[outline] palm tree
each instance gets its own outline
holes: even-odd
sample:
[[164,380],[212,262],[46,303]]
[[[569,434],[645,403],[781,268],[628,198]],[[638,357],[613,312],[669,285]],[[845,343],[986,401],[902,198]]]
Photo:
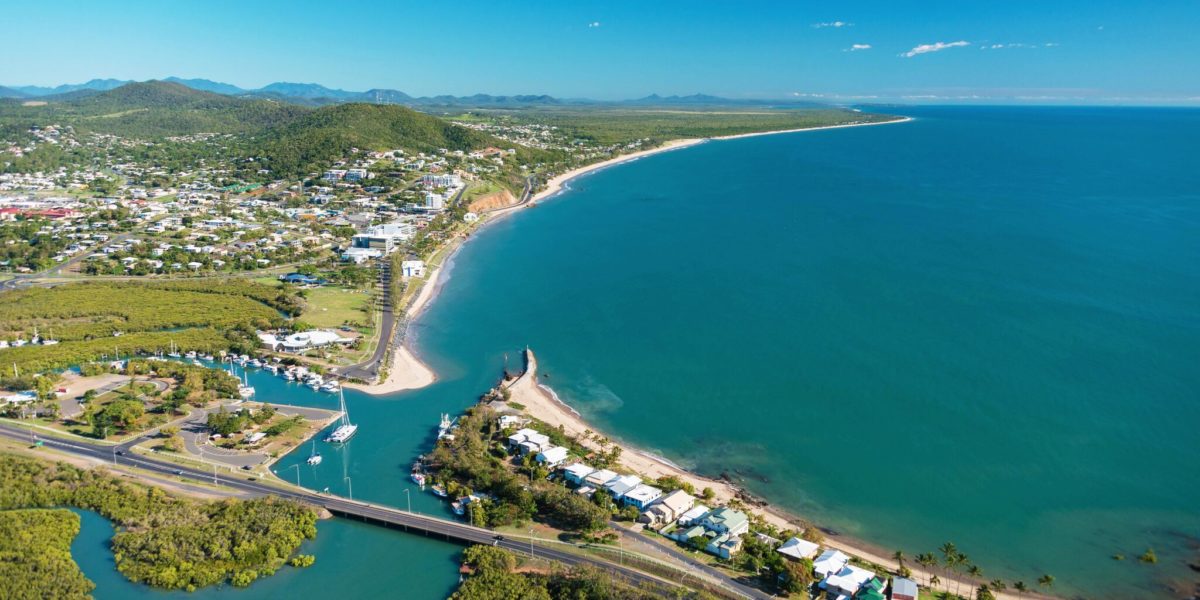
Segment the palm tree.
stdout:
[[1015,581],[1013,584],[1014,589],[1018,592],[1019,597],[1028,590],[1027,585],[1022,581]]
[[1002,579],[997,578],[990,581],[990,588],[996,591],[1001,592],[1007,589],[1007,586]]
[[940,578],[935,574],[931,574],[929,581],[930,587],[936,587],[940,582]]
[[904,566],[904,560],[905,556],[902,550],[897,550],[893,552],[893,557],[898,563],[898,570],[903,570]]
[[[939,549],[943,556],[943,563],[946,569],[947,576],[949,575],[952,569],[957,565],[958,551],[954,543],[947,541]],[[947,584],[947,592],[949,590]]]
[[1048,574],[1044,574],[1038,579],[1037,583],[1039,587],[1043,587],[1048,589],[1052,587],[1055,580],[1054,576]]

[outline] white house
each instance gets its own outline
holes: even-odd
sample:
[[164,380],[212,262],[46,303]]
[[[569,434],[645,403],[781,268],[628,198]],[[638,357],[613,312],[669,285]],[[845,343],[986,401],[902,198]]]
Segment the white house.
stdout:
[[641,510],[643,510],[656,500],[662,496],[662,490],[658,488],[644,484],[639,484],[622,495],[621,499],[624,504],[634,506]]
[[819,545],[797,537],[792,537],[783,543],[776,551],[788,558],[795,560],[806,559],[810,559],[816,555],[819,549]]
[[425,276],[425,263],[421,260],[407,260],[401,262],[401,273],[404,278],[416,277],[420,278]]
[[532,429],[525,428],[520,430],[508,437],[508,443],[509,449],[518,451],[522,457],[527,454],[540,452],[545,448],[549,448],[551,445],[549,437]]
[[820,588],[831,594],[838,595],[854,596],[864,584],[874,578],[875,574],[871,571],[847,564],[838,571],[829,575],[819,584]]
[[583,463],[576,463],[566,467],[563,470],[564,479],[576,485],[583,485],[585,478],[597,470]]
[[697,504],[677,517],[677,523],[681,526],[690,526],[698,524],[711,510],[703,505]]
[[602,469],[593,472],[585,477],[584,483],[596,488],[607,487],[605,486],[619,477],[617,473],[607,469]]
[[568,458],[568,449],[561,446],[550,446],[536,455],[536,460],[543,465],[550,468],[554,468],[562,464]]
[[635,475],[626,475],[615,478],[604,486],[613,497],[618,500],[627,492],[638,486],[642,482],[641,478]]
[[843,553],[837,550],[829,549],[822,553],[817,559],[813,561],[814,569],[814,573],[819,577],[824,578],[841,570],[849,561],[849,557]]

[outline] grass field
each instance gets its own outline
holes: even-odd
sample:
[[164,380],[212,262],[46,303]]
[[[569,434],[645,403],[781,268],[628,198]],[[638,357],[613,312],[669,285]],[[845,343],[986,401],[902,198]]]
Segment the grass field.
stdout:
[[305,291],[306,308],[300,317],[303,321],[319,328],[336,328],[348,323],[363,325],[371,323],[370,308],[371,294],[361,290],[328,286],[310,289]]

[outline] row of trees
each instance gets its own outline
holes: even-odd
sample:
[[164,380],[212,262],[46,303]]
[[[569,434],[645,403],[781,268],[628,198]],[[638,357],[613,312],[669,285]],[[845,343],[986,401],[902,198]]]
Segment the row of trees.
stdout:
[[[974,596],[979,600],[992,600],[997,592],[1002,592],[1010,588],[1010,584],[1001,579],[985,580],[982,568],[972,562],[969,556],[959,550],[953,542],[945,542],[937,551],[917,554],[914,559],[916,563],[924,567],[927,575],[925,583],[928,587],[935,588],[944,587],[946,593],[950,593],[950,579],[954,584],[954,597],[961,597],[961,588],[964,581],[984,581],[974,591]],[[892,555],[899,563],[899,574],[906,577],[911,576],[911,570],[904,565],[906,558],[905,554],[898,550]],[[1054,575],[1044,574],[1037,579],[1037,586],[1046,589],[1053,588],[1055,580]],[[1030,591],[1029,585],[1023,581],[1019,580],[1011,582],[1011,588],[1020,595]],[[939,570],[946,576],[946,581],[935,572]],[[972,591],[968,582],[968,595]]]

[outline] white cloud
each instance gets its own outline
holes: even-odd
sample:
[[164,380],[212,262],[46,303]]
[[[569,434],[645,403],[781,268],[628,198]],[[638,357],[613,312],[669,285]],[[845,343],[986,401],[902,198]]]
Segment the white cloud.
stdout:
[[961,40],[947,43],[941,41],[931,44],[922,44],[915,47],[909,51],[902,54],[902,56],[909,58],[922,54],[937,52],[948,48],[969,46],[970,42]]
[[849,27],[854,25],[848,22],[844,22],[839,20],[840,21],[825,22],[815,23],[811,26],[814,28],[827,28],[829,27],[836,28]]
[[1003,43],[983,44],[978,47],[982,50],[989,50],[1004,49],[1019,48],[1032,49],[1044,47],[1055,47],[1060,44],[1053,42],[1040,44],[1030,43]]
[[597,28],[601,27],[601,23],[599,21],[596,21],[588,23],[587,27],[590,28]]
[[853,52],[857,51],[868,50],[873,47],[869,44],[854,44],[849,48],[848,48],[843,51]]

